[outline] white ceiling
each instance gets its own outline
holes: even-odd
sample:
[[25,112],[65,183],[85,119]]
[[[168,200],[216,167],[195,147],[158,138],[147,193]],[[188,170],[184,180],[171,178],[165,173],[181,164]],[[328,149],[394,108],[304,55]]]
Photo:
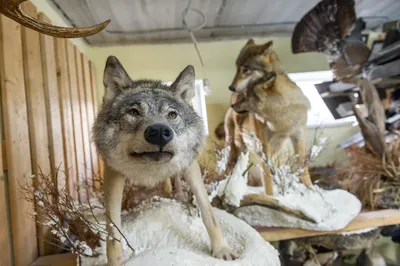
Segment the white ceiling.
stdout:
[[[168,43],[187,42],[191,41],[188,33],[182,25],[182,13],[188,4],[188,0],[48,0],[55,5],[70,24],[76,26],[90,26],[108,19],[113,20],[106,30],[99,34],[86,38],[89,44],[99,46],[132,43],[136,44],[143,43]],[[206,19],[204,28],[196,32],[196,38],[200,41],[211,41],[225,39],[242,39],[253,37],[290,36],[295,25],[303,15],[317,4],[319,0],[192,0],[191,6],[201,12]],[[358,16],[364,17],[369,28],[374,28],[389,20],[400,19],[400,0],[356,0],[356,11]],[[192,26],[201,24],[201,15],[191,11],[187,15],[187,23]]]

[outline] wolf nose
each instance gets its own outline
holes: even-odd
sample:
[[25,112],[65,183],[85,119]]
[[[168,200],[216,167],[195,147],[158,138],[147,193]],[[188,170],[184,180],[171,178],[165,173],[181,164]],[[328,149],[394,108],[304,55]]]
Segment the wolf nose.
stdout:
[[144,134],[146,141],[152,144],[159,146],[161,150],[167,143],[169,143],[173,138],[173,133],[172,129],[168,126],[164,124],[157,123],[152,125],[151,125],[146,129]]
[[229,90],[233,92],[235,92],[235,90],[236,90],[234,86],[230,85],[232,86],[229,86]]

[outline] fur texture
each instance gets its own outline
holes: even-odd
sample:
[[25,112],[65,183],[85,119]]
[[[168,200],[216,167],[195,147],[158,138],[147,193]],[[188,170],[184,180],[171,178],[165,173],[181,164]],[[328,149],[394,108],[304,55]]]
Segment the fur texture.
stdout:
[[[299,166],[303,168],[306,154],[305,134],[307,119],[307,112],[310,107],[310,103],[299,87],[288,77],[283,68],[276,53],[272,49],[272,42],[261,45],[255,45],[251,39],[242,50],[236,62],[237,66],[237,72],[232,84],[233,88],[238,88],[241,92],[232,103],[232,107],[235,112],[242,115],[249,112],[260,116],[264,121],[264,144],[267,148],[268,159],[279,152],[283,144],[287,139],[291,139],[295,152],[298,156]],[[307,169],[305,169],[302,179],[303,182],[309,186],[311,182]],[[242,90],[241,84],[246,84],[245,90]],[[264,184],[267,190],[270,185]]]
[[[161,81],[145,80],[132,81],[116,58],[111,57],[107,63],[104,76],[106,92],[104,99],[104,104],[95,122],[93,129],[93,138],[96,145],[105,162],[116,171],[131,179],[136,185],[153,186],[178,173],[187,168],[200,152],[203,144],[203,128],[201,119],[189,104],[194,95],[194,69],[190,66],[186,68],[171,86],[164,85]],[[173,129],[174,139],[164,147],[162,151],[171,153],[173,157],[166,155],[155,160],[151,158],[132,156],[132,154],[141,154],[147,152],[157,152],[159,147],[146,141],[144,137],[144,133],[147,127],[155,123],[163,123]]]
[[117,229],[121,227],[121,204],[125,178],[131,179],[134,184],[145,186],[152,186],[175,175],[181,175],[187,180],[199,206],[204,224],[210,237],[211,253],[215,258],[231,260],[237,257],[224,241],[220,225],[211,207],[196,158],[202,147],[204,130],[202,121],[191,106],[191,101],[195,94],[194,89],[194,70],[192,66],[186,67],[171,86],[164,85],[161,81],[147,80],[132,81],[122,66],[116,58],[111,56],[107,61],[104,76],[105,93],[102,108],[95,121],[93,128],[93,139],[105,163],[104,174],[104,198],[107,216],[111,220],[107,222],[107,231],[111,237],[107,238],[107,250],[108,266],[121,266],[123,258],[121,244],[121,235]]

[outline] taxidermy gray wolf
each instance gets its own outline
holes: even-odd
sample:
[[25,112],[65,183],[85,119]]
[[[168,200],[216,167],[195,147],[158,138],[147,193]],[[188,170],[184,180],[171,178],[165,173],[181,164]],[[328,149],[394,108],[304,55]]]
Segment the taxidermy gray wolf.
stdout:
[[[261,117],[264,121],[265,142],[267,143],[267,154],[269,159],[280,150],[285,140],[290,139],[293,145],[295,153],[298,157],[298,163],[301,168],[305,167],[306,151],[306,146],[305,139],[306,135],[307,113],[310,106],[308,99],[301,90],[288,76],[284,70],[277,55],[272,49],[272,41],[261,45],[256,45],[253,40],[249,40],[242,49],[236,61],[237,72],[229,89],[240,94],[232,105],[233,110],[237,113],[242,114],[249,112],[253,113]],[[307,168],[305,168],[301,178],[302,182],[310,187],[311,181]]]
[[107,255],[109,265],[122,265],[122,254],[121,245],[118,241],[121,237],[116,228],[121,226],[121,206],[124,178],[129,178],[133,183],[144,186],[154,186],[172,176],[180,174],[186,178],[199,204],[202,217],[211,241],[211,252],[214,257],[222,259],[231,260],[236,257],[224,241],[218,220],[214,214],[207,195],[196,158],[202,147],[204,130],[201,119],[191,106],[191,101],[195,94],[194,87],[195,75],[193,66],[187,66],[170,86],[164,85],[161,81],[147,80],[132,80],[116,57],[110,56],[107,61],[104,73],[105,94],[103,100],[103,106],[96,119],[93,128],[93,138],[97,148],[105,163],[104,185],[106,213],[116,226],[111,226],[107,222],[107,229],[112,238],[107,239]]

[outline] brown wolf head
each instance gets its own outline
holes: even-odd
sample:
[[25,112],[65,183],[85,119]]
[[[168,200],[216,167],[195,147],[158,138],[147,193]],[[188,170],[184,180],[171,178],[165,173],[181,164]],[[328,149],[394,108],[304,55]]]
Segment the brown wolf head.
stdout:
[[204,129],[201,119],[191,106],[191,101],[195,94],[194,82],[195,78],[194,68],[190,65],[183,70],[172,85],[168,86],[157,80],[132,80],[115,57],[108,57],[104,73],[105,96],[103,106],[96,119],[93,128],[93,138],[97,148],[106,164],[118,172],[131,179],[135,184],[152,186],[178,173],[188,167],[191,162],[196,158],[202,147],[203,143]]
[[236,113],[243,114],[249,112],[255,113],[259,113],[258,105],[260,101],[260,98],[265,97],[268,93],[273,87],[276,76],[276,72],[266,72],[263,77],[259,79],[248,84],[248,89],[238,94],[235,104],[234,102],[231,106]]
[[264,76],[268,72],[279,72],[283,71],[280,66],[279,59],[276,54],[272,49],[273,42],[271,41],[264,44],[260,45],[255,44],[254,40],[250,39],[242,49],[240,52],[236,62],[237,71],[231,85],[229,86],[229,90],[236,92],[242,92],[246,90],[249,84],[256,81]]

